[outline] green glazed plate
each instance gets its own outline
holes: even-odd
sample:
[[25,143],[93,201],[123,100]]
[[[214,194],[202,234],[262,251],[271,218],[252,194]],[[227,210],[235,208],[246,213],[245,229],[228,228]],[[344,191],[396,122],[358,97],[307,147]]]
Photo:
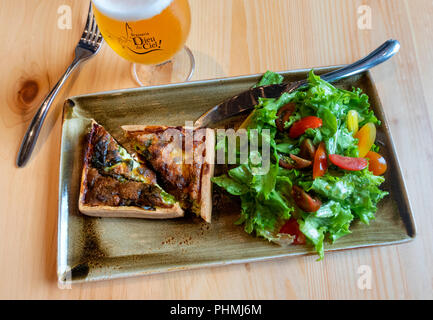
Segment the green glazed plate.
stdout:
[[[87,133],[92,118],[101,124],[122,143],[121,125],[136,124],[184,125],[186,121],[194,121],[203,113],[215,105],[247,89],[257,82],[261,75],[237,77],[114,91],[73,97],[67,100],[64,107],[62,131],[59,192],[58,253],[57,269],[59,282],[64,283],[109,279],[227,264],[249,262],[273,258],[315,253],[311,246],[295,245],[284,248],[265,240],[253,237],[244,232],[242,226],[235,226],[234,222],[238,217],[238,210],[224,204],[213,210],[212,224],[208,224],[195,217],[188,216],[173,220],[153,220],[122,218],[95,218],[82,215],[78,210],[78,199],[83,153],[83,141]],[[382,124],[378,131],[378,140],[382,145],[381,151],[387,159],[389,166],[383,188],[391,194],[380,202],[376,220],[368,226],[358,222],[352,223],[352,234],[339,239],[334,245],[326,244],[326,251],[408,242],[415,237],[415,225],[403,179],[385,117],[371,76],[369,72],[335,83],[339,87],[349,89],[353,86],[362,88],[369,96],[372,107]],[[288,82],[306,77],[308,70],[280,72]],[[316,68],[318,74],[335,69],[337,67]]]

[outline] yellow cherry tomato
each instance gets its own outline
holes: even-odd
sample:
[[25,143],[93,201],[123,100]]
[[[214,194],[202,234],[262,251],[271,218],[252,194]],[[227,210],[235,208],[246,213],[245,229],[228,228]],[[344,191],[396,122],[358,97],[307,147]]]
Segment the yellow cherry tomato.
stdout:
[[366,155],[370,150],[376,138],[376,128],[374,124],[372,123],[367,123],[360,129],[354,137],[358,139],[359,157],[365,157]]
[[371,151],[369,151],[366,156],[366,157],[369,161],[369,170],[375,175],[381,175],[385,173],[387,169],[387,164],[385,158],[381,155],[375,152]]
[[354,110],[350,110],[347,115],[347,127],[350,132],[352,132],[352,134],[356,134],[357,133],[359,128],[358,125],[359,120],[359,116],[358,112]]
[[242,123],[238,129],[247,129],[248,126],[252,118],[255,113],[255,110],[251,112],[248,116]]

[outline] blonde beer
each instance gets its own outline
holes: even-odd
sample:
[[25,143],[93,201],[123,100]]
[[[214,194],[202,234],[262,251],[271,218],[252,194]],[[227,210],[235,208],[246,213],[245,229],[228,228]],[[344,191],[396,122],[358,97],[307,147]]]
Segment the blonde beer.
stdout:
[[105,40],[114,51],[124,58],[133,62],[144,64],[158,64],[170,60],[178,51],[182,49],[187,38],[190,28],[190,8],[187,0],[93,0],[94,14],[100,30]]

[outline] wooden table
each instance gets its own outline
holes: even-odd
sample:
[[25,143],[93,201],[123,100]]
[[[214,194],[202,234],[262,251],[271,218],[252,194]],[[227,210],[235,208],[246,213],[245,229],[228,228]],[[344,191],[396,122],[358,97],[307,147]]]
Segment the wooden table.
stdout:
[[[433,298],[433,176],[432,172],[433,146],[433,5],[431,0],[218,0],[190,0],[193,20],[188,42],[198,62],[194,80],[263,72],[267,69],[282,70],[349,63],[359,58],[389,38],[399,39],[403,49],[394,59],[372,70],[401,162],[418,228],[418,235],[413,242],[400,245],[362,249],[327,254],[321,263],[313,256],[237,265],[78,285],[62,290],[58,288],[56,279],[57,210],[61,108],[66,96],[135,86],[130,77],[130,64],[120,58],[107,46],[70,79],[56,100],[55,111],[51,112],[31,161],[24,170],[16,168],[15,160],[22,136],[41,101],[71,61],[74,47],[81,34],[88,5],[88,1],[58,0],[33,1],[27,0],[2,0],[0,6],[0,102],[0,173],[0,298],[69,299],[143,299],[158,298],[207,299],[211,298],[282,299],[364,299]],[[59,8],[63,4],[72,8],[72,28],[63,30],[58,28]],[[358,10],[363,3],[371,8],[371,29],[360,29],[358,23],[361,15]],[[365,265],[371,268],[371,289],[360,289],[357,284]]]

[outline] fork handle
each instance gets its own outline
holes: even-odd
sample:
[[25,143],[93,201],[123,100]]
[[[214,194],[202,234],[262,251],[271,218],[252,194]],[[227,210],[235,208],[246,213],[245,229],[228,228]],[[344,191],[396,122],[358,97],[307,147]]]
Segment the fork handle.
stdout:
[[75,57],[73,61],[67,69],[63,75],[46,97],[37,111],[30,124],[25,134],[21,144],[16,163],[18,167],[22,167],[26,164],[29,159],[36,144],[42,126],[54,99],[62,86],[72,72],[78,65],[82,61],[79,57]]

